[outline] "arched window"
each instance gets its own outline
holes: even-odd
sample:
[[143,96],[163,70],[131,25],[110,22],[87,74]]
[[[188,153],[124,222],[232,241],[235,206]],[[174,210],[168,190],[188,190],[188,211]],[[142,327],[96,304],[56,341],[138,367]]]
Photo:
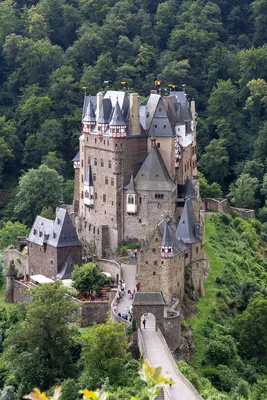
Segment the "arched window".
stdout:
[[134,195],[128,195],[128,204],[134,204]]

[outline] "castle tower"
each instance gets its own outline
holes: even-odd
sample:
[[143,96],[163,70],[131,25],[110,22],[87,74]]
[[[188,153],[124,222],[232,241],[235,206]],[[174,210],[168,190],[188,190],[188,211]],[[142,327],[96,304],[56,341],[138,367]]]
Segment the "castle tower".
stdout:
[[115,105],[113,113],[111,120],[109,124],[110,136],[113,138],[121,138],[126,137],[126,123],[122,115],[122,110],[121,112],[120,106],[117,99],[116,105]]
[[74,216],[76,217],[78,214],[79,209],[80,193],[80,152],[73,158],[74,178],[74,193],[73,204]]
[[167,221],[166,221],[164,229],[163,236],[161,244],[161,258],[169,258],[173,256],[173,245],[174,245],[170,230],[169,226]]
[[16,272],[15,267],[13,259],[10,263],[8,268],[6,272],[6,288],[5,301],[7,302],[14,303],[14,281],[16,276]]
[[91,133],[96,123],[96,120],[94,108],[90,98],[89,99],[89,100],[87,108],[82,122],[83,124],[83,132],[85,133]]

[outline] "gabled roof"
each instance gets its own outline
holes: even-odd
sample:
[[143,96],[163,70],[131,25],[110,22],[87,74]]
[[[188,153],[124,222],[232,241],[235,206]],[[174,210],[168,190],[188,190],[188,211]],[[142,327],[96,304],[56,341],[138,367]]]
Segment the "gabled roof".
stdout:
[[89,99],[89,100],[85,114],[83,118],[83,122],[94,122],[96,121],[95,114],[94,106],[93,105],[91,99]]
[[159,150],[157,146],[153,146],[150,152],[147,156],[139,171],[136,176],[135,181],[135,187],[136,191],[141,190],[166,191],[172,191],[176,186],[171,179],[168,171],[163,160]]
[[85,178],[84,183],[84,185],[90,186],[88,187],[94,186],[92,176],[92,171],[91,166],[92,165],[88,164],[88,168],[87,169]]
[[60,266],[59,271],[56,277],[59,279],[63,280],[64,279],[71,279],[71,275],[74,269],[74,266],[75,264],[71,256],[69,254],[65,259],[62,265]]
[[44,244],[50,245],[56,248],[77,246],[81,245],[76,232],[69,215],[65,209],[59,208],[57,211],[55,221],[39,216],[37,216],[30,232],[28,239],[29,242],[42,246]]
[[135,188],[133,175],[131,175],[131,177],[129,185],[127,191],[128,194],[136,194]]
[[105,95],[104,98],[105,99],[110,99],[111,103],[112,103],[112,107],[116,107],[115,106],[117,102],[118,101],[122,114],[123,118],[126,118],[129,108],[129,102],[128,95],[124,92],[126,91],[116,91],[108,90]]
[[132,306],[139,305],[165,305],[165,301],[164,300],[161,292],[136,292],[134,295]]
[[176,232],[176,237],[184,242],[184,243],[189,244],[195,243],[199,241],[199,240],[196,235],[196,227],[199,226],[197,223],[194,213],[192,204],[192,200],[190,198],[185,201],[185,204],[178,225]]
[[83,121],[84,116],[85,116],[89,101],[91,101],[94,107],[95,110],[96,108],[96,96],[89,96],[85,95],[84,100],[83,106],[82,119]]
[[112,104],[110,99],[108,98],[104,98],[101,105],[100,114],[98,121],[98,123],[107,124],[109,123],[111,117],[112,109]]
[[126,126],[126,123],[122,115],[122,114],[118,101],[118,99],[115,105],[111,120],[109,124],[111,126]]
[[146,129],[149,130],[153,117],[157,107],[159,101],[161,97],[159,94],[150,94],[148,101],[146,105]]
[[162,98],[159,99],[159,100],[153,117],[148,131],[148,136],[153,136],[168,137],[173,136],[173,131],[166,111],[163,102]]

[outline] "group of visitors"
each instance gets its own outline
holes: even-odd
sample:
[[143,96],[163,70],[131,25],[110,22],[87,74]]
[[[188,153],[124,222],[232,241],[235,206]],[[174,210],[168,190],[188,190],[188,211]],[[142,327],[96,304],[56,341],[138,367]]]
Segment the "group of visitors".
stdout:
[[125,312],[126,313],[118,313],[118,316],[124,319],[130,321],[128,322],[132,322],[133,315],[132,312],[132,306],[127,306]]

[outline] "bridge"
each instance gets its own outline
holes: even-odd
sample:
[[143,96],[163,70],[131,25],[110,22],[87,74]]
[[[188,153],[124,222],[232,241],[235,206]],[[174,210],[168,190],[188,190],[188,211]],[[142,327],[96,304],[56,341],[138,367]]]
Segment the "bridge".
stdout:
[[[149,312],[146,321],[146,326],[138,329],[138,346],[140,351],[149,362],[151,366],[161,366],[163,375],[167,375],[171,377],[174,383],[171,387],[165,385],[161,394],[157,399],[172,400],[202,400],[202,398],[194,387],[179,370],[170,350],[160,329],[156,325],[154,318]],[[121,267],[122,278],[124,279],[126,286],[126,292],[122,298],[117,304],[116,309],[112,309],[114,319],[129,324],[129,322],[119,317],[118,314],[124,314],[127,306],[130,307],[133,301],[127,297],[127,292],[129,288],[132,292],[136,285],[135,279],[136,273],[136,266],[134,262],[131,264],[122,264]]]

